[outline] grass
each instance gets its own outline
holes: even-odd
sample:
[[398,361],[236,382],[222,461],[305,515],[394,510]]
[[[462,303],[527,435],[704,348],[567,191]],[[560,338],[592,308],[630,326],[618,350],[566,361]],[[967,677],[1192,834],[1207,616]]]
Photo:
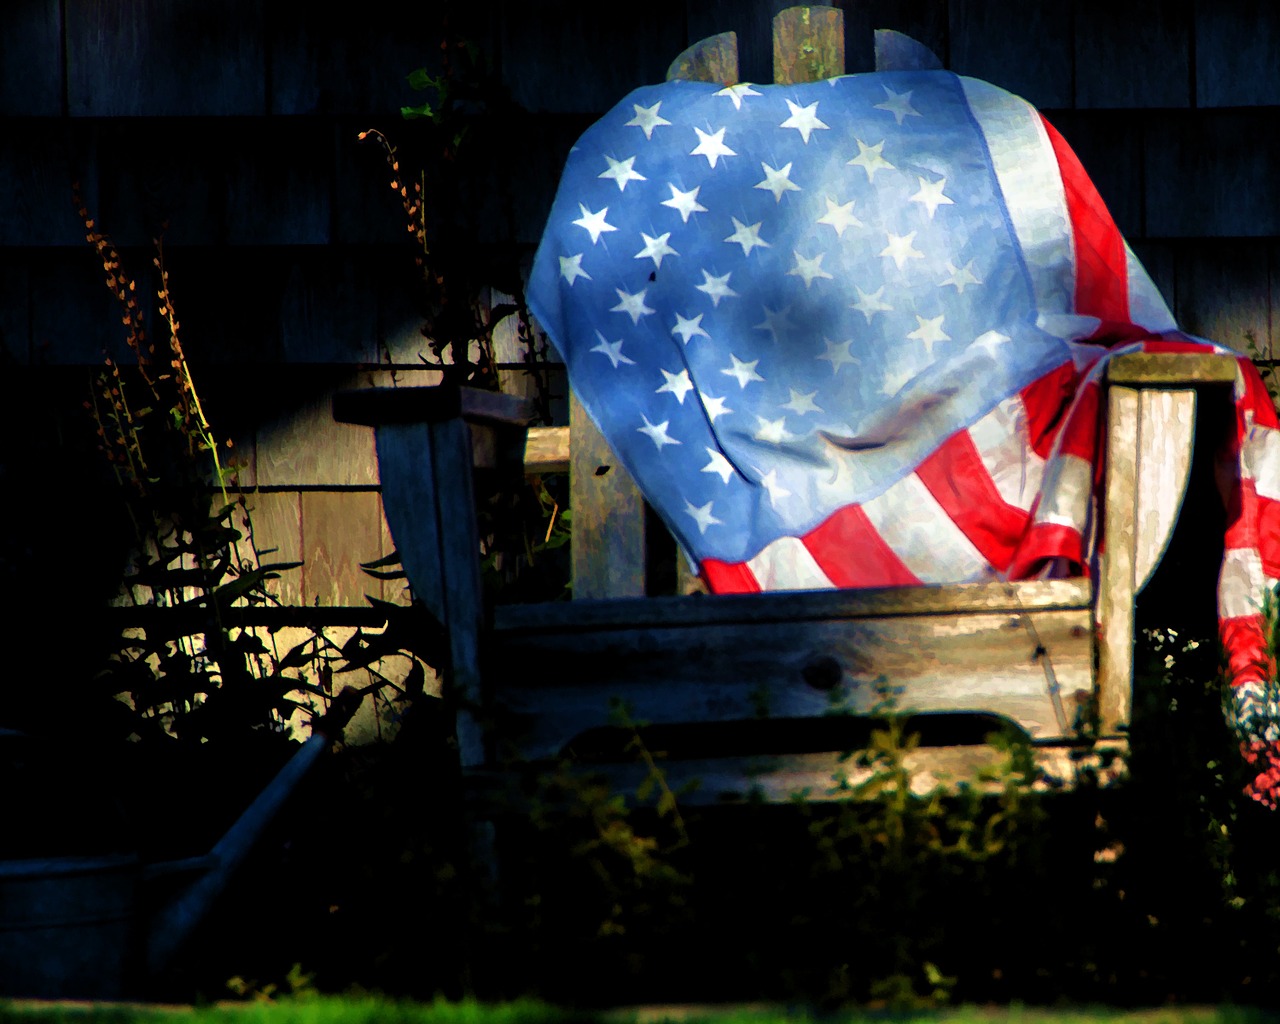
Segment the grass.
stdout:
[[919,1021],[931,1024],[1266,1024],[1280,1020],[1280,1014],[1242,1007],[1178,1007],[1123,1011],[1101,1008],[1049,1009],[969,1007],[943,1011],[888,1012],[857,1010],[818,1014],[776,1006],[746,1007],[655,1007],[596,1013],[564,1010],[534,1001],[487,1004],[472,1002],[415,1003],[364,996],[360,997],[323,997],[217,1004],[197,1007],[126,1004],[0,1002],[0,1024],[367,1024],[571,1024],[806,1024],[877,1024]]

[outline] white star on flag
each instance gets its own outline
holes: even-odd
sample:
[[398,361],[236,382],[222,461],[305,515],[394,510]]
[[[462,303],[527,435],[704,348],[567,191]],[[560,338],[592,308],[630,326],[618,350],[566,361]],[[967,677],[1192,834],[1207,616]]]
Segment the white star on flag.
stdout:
[[833,279],[833,275],[822,269],[821,264],[825,254],[820,252],[813,258],[804,257],[797,250],[793,254],[797,264],[791,269],[787,271],[788,275],[802,277],[807,290],[811,285],[816,278]]
[[897,267],[900,271],[908,259],[922,259],[925,255],[912,245],[917,232],[913,231],[905,235],[896,235],[887,231],[888,245],[878,254],[882,257],[888,256],[893,259]]
[[736,217],[731,217],[735,228],[735,232],[723,240],[727,243],[735,243],[741,245],[744,257],[748,256],[754,247],[768,247],[769,243],[760,238],[759,232],[762,222],[757,222],[752,225],[748,226],[739,221]]
[[912,90],[899,94],[888,87],[884,86],[887,97],[885,101],[874,105],[875,109],[884,110],[893,114],[898,125],[902,125],[905,117],[910,116],[919,117],[923,116],[911,105]]
[[688,391],[693,390],[694,386],[689,377],[688,370],[682,370],[677,374],[673,374],[664,369],[659,368],[665,379],[665,383],[657,389],[655,393],[669,392],[675,397],[678,403],[682,405]]
[[763,383],[764,379],[756,370],[759,360],[754,360],[747,362],[742,361],[735,355],[730,353],[732,364],[729,368],[725,368],[720,371],[724,374],[733,377],[737,380],[741,389],[745,389],[748,383],[755,381]]
[[635,157],[633,156],[621,161],[615,160],[605,154],[605,159],[609,165],[608,169],[597,176],[602,179],[613,179],[617,184],[620,192],[625,190],[626,184],[630,181],[643,181],[647,179],[633,169]]
[[758,428],[753,436],[755,440],[767,443],[782,444],[795,439],[795,435],[786,430],[785,417],[780,417],[775,420],[770,420],[763,416],[757,415]]
[[781,405],[780,408],[787,409],[801,415],[811,412],[819,413],[823,411],[815,402],[817,390],[803,394],[793,388],[789,388],[789,401]]
[[819,218],[817,223],[831,226],[835,231],[838,238],[842,238],[843,232],[848,227],[866,227],[852,212],[855,201],[851,200],[843,205],[839,204],[830,197],[825,197],[827,209],[825,215]]
[[869,146],[860,139],[854,139],[860,149],[858,155],[848,161],[847,165],[862,166],[867,173],[868,183],[873,182],[876,170],[895,170],[894,165],[888,162],[882,155],[884,140],[873,146]]
[[660,452],[664,446],[681,444],[681,442],[669,436],[668,432],[670,420],[665,420],[655,425],[642,414],[645,426],[637,428],[638,432],[647,434]]
[[869,325],[875,313],[886,312],[893,312],[894,308],[883,300],[885,286],[881,286],[876,292],[870,294],[855,286],[858,296],[858,301],[851,304],[851,308],[855,309],[863,313]]
[[779,202],[786,191],[801,191],[800,187],[792,182],[789,177],[793,162],[789,162],[780,169],[776,169],[761,161],[761,166],[765,174],[765,179],[755,185],[754,188],[772,192],[776,202]]
[[588,351],[602,353],[608,358],[615,369],[621,364],[635,365],[634,361],[622,353],[623,340],[620,339],[612,343],[608,342],[600,332],[596,330],[596,335],[598,339],[598,344]]
[[681,214],[682,222],[687,223],[691,213],[698,212],[707,212],[707,208],[698,202],[697,197],[700,190],[700,185],[686,192],[679,189],[673,184],[668,184],[672,194],[671,198],[661,201],[661,205],[673,208]]
[[619,298],[618,305],[611,307],[610,311],[626,313],[631,317],[633,324],[637,324],[642,316],[654,313],[654,309],[646,305],[644,301],[647,289],[643,289],[635,293],[628,293],[621,289],[615,289]]
[[709,447],[704,448],[710,457],[706,466],[702,467],[701,472],[708,473],[714,473],[720,476],[723,483],[727,484],[736,471],[732,465],[720,450]]
[[908,333],[907,338],[921,341],[925,344],[927,352],[931,355],[933,346],[937,342],[951,340],[950,336],[943,331],[942,326],[944,319],[943,314],[929,320],[916,314],[917,329]]
[[726,399],[722,397],[714,397],[702,392],[700,395],[703,406],[710,421],[714,423],[716,419],[723,415],[732,413],[734,411],[725,405]]
[[829,361],[832,367],[833,376],[837,374],[843,365],[858,364],[859,360],[851,355],[852,338],[841,342],[834,342],[824,338],[825,352],[817,356],[818,360]]
[[920,187],[916,193],[909,197],[909,201],[920,203],[925,206],[929,219],[932,220],[937,209],[941,205],[953,205],[954,201],[943,193],[946,183],[945,176],[936,182],[929,183],[922,177],[917,176]]
[[591,276],[581,267],[582,253],[567,257],[559,257],[560,273],[567,282],[571,287],[578,276],[591,281]]
[[963,294],[966,287],[970,285],[980,285],[984,283],[972,272],[974,261],[970,260],[963,268],[957,268],[952,261],[946,261],[946,266],[949,276],[941,282],[939,286],[954,286],[959,294]]
[[676,315],[677,321],[671,332],[674,335],[679,337],[686,346],[692,337],[699,336],[710,338],[709,333],[700,326],[704,314],[699,314],[691,319],[687,319],[678,313]]
[[724,143],[725,128],[723,127],[711,134],[707,134],[695,126],[694,130],[700,140],[698,145],[690,151],[690,155],[702,155],[706,157],[711,168],[715,168],[720,157],[725,156],[736,156],[737,154]]
[[635,255],[636,259],[650,258],[654,261],[655,269],[661,268],[662,258],[668,255],[680,255],[677,251],[667,243],[672,233],[668,232],[654,238],[644,233],[640,232],[645,244],[643,249]]
[[701,534],[705,534],[710,525],[721,525],[723,521],[715,517],[712,513],[713,502],[709,501],[702,506],[695,506],[686,499],[686,513],[693,518]]
[[785,337],[790,331],[794,330],[794,326],[789,319],[790,306],[786,306],[776,311],[766,304],[763,308],[764,314],[764,321],[754,325],[755,329],[767,331],[771,336],[773,341],[777,343],[781,337]]
[[752,88],[749,83],[738,83],[725,87],[714,94],[718,96],[725,96],[731,99],[736,110],[740,110],[744,98],[750,96],[760,96],[761,94]]
[[608,210],[607,206],[594,213],[590,212],[585,205],[578,203],[582,216],[571,223],[586,229],[590,235],[592,243],[596,243],[602,233],[617,230],[614,226],[607,223],[605,219]]
[[734,298],[739,297],[737,292],[727,286],[732,271],[716,278],[704,269],[702,273],[704,277],[704,284],[695,286],[697,290],[702,291],[708,295],[713,301],[713,306],[718,308],[719,302],[722,298]]
[[818,101],[802,108],[787,98],[786,102],[791,112],[790,116],[778,126],[784,128],[793,128],[800,132],[804,142],[807,146],[812,130],[829,129],[829,126],[816,117],[816,110],[818,106]]
[[658,111],[661,105],[661,100],[649,107],[643,107],[638,104],[633,104],[635,115],[631,120],[626,122],[626,126],[636,126],[642,128],[647,139],[651,139],[653,131],[657,126],[668,126],[672,123],[659,115]]

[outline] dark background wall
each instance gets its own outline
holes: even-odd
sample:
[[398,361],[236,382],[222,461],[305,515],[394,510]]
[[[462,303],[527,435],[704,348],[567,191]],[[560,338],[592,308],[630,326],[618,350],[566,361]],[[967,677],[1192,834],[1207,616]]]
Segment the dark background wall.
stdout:
[[[354,567],[387,552],[369,432],[331,423],[327,399],[333,389],[398,367],[415,379],[429,379],[418,354],[426,349],[412,302],[412,251],[381,154],[356,134],[373,126],[410,146],[417,128],[400,120],[399,106],[421,100],[404,81],[408,71],[438,62],[443,20],[476,46],[517,109],[502,144],[493,148],[482,193],[502,197],[480,209],[475,228],[483,243],[531,255],[567,149],[581,130],[634,86],[662,79],[671,60],[692,41],[729,28],[738,32],[744,80],[770,80],[769,25],[779,0],[655,0],[638,13],[561,0],[503,0],[465,4],[395,0],[365,5],[296,5],[254,0],[6,0],[0,7],[0,361],[6,379],[4,487],[25,497],[12,519],[53,521],[78,537],[94,536],[93,525],[49,510],[91,477],[76,441],[85,425],[76,410],[90,367],[122,349],[119,317],[70,200],[70,184],[78,179],[101,228],[112,234],[141,280],[150,275],[149,237],[167,220],[166,250],[187,350],[211,401],[214,426],[239,438],[263,538],[308,564],[282,583],[287,602],[362,605],[365,592],[398,600],[399,588],[366,579]],[[1271,179],[1280,151],[1280,6],[1261,0],[1161,3],[1154,0],[846,0],[847,70],[870,70],[874,27],[896,28],[926,43],[950,69],[1006,86],[1041,107],[1074,147],[1186,329],[1234,346],[1274,343],[1280,201]]]

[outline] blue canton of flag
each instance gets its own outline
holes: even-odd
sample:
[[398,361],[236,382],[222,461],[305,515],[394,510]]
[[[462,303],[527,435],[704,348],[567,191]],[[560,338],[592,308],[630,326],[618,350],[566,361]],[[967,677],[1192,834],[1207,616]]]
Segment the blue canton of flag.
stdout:
[[[1049,185],[1019,162],[1018,145],[1048,146],[1035,110],[997,89],[941,72],[900,72],[789,86],[672,82],[635,91],[583,135],[570,155],[528,285],[530,307],[563,356],[576,393],[694,562],[744,563],[787,538],[803,537],[845,506],[873,504],[954,432],[972,425],[998,404],[1071,358],[1070,339],[1090,332],[1073,313],[1070,231],[1056,177]],[[950,579],[985,578],[994,570],[962,544],[937,553]],[[1019,188],[1026,199],[1012,215],[1005,190]],[[938,537],[924,526],[906,547]],[[1058,197],[1048,206],[1036,193],[1045,186]]]

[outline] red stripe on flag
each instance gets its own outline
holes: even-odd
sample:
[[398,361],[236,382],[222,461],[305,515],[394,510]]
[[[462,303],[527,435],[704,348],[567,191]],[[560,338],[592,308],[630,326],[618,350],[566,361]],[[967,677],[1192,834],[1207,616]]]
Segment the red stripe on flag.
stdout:
[[701,574],[711,593],[758,593],[762,590],[757,580],[745,563],[729,563],[714,559],[706,559],[701,564]]
[[1227,677],[1231,686],[1236,687],[1249,682],[1264,683],[1271,678],[1275,670],[1266,655],[1266,639],[1260,614],[1221,619],[1219,625],[1219,633],[1223,650],[1227,656]]
[[1243,479],[1236,482],[1229,497],[1224,545],[1225,550],[1253,549],[1258,551],[1264,571],[1270,578],[1280,578],[1280,501],[1260,496],[1253,480]]
[[1030,519],[1027,513],[1005,502],[990,475],[968,431],[962,430],[953,435],[917,468],[916,474],[949,517],[993,568],[1001,572],[1006,569]]
[[1068,408],[1077,388],[1077,375],[1073,362],[1067,362],[1022,389],[1019,393],[1025,410],[1029,443],[1033,451],[1043,459],[1050,455],[1054,439],[1062,417]]
[[1069,564],[1069,575],[1088,576],[1088,562],[1084,555],[1084,546],[1080,532],[1062,524],[1043,523],[1035,525],[1027,532],[1012,559],[1008,569],[1008,579],[1029,579],[1040,572],[1048,562],[1056,558],[1065,559]]
[[1123,239],[1105,205],[1079,160],[1062,136],[1042,117],[1043,122],[1059,166],[1075,241],[1076,267],[1076,313],[1122,323],[1130,322],[1128,295],[1127,260]]
[[917,585],[922,582],[906,566],[884,540],[859,505],[851,505],[839,510],[802,539],[804,544],[820,567],[836,587],[853,588]]

